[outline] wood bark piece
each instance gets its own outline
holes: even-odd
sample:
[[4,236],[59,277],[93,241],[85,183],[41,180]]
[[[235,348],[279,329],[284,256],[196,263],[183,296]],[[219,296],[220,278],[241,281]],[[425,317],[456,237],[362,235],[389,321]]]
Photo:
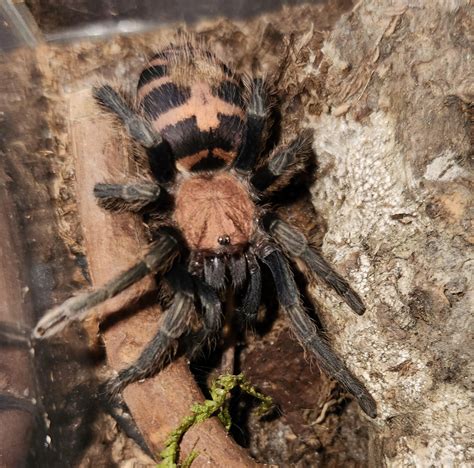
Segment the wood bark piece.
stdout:
[[[15,325],[32,326],[30,303],[24,287],[23,273],[25,266],[22,260],[22,245],[17,241],[20,237],[16,211],[5,184],[5,176],[0,181],[0,320]],[[14,410],[0,411],[0,467],[23,466],[28,455],[30,438],[34,421],[34,416],[26,411]],[[32,398],[34,393],[34,382],[30,351],[16,347],[1,347],[0,348],[0,393],[26,398]]]
[[[93,198],[93,188],[96,183],[107,181],[123,181],[128,171],[128,145],[107,119],[98,112],[88,89],[70,95],[70,134],[72,138],[76,172],[79,213],[81,219],[92,282],[96,286],[104,283],[134,263],[146,247],[139,218],[129,214],[112,215],[98,208]],[[203,401],[202,396],[189,370],[185,358],[180,358],[155,377],[131,385],[124,390],[124,398],[133,416],[153,451],[157,453],[162,449],[165,438],[189,412],[192,403]],[[103,306],[98,307],[100,315],[105,316],[127,307],[132,313],[118,320],[104,332],[104,338],[108,362],[113,369],[118,370],[134,361],[146,344],[156,332],[160,310],[156,304],[142,308],[136,306],[136,299],[153,290],[154,284],[152,278],[147,278]],[[182,445],[183,456],[193,450],[199,451],[199,457],[193,462],[193,467],[208,466],[248,467],[257,465],[227,434],[219,422],[214,418],[191,430],[184,438]]]

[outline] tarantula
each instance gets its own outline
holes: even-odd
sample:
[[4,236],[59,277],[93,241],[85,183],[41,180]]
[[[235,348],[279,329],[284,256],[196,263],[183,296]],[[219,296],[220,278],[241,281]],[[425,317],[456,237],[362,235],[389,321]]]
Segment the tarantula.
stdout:
[[93,94],[100,106],[115,115],[135,141],[145,149],[154,181],[131,184],[96,184],[94,193],[100,206],[109,210],[124,210],[151,215],[160,211],[160,225],[152,231],[153,241],[149,250],[136,264],[103,286],[72,298],[45,314],[34,330],[35,338],[44,338],[55,334],[71,321],[84,318],[89,309],[116,295],[148,274],[155,274],[173,290],[169,308],[164,311],[158,331],[136,362],[116,374],[105,385],[109,393],[118,394],[126,386],[161,370],[178,345],[190,332],[189,328],[197,313],[200,321],[199,331],[194,333],[194,347],[199,348],[219,333],[222,319],[222,292],[230,289],[241,299],[238,314],[250,321],[255,319],[261,302],[262,286],[262,265],[269,270],[274,281],[279,303],[299,341],[315,357],[322,368],[339,382],[356,398],[364,412],[371,417],[376,417],[376,403],[361,382],[354,377],[320,334],[317,326],[304,310],[288,258],[306,265],[309,272],[317,275],[340,295],[356,314],[363,315],[365,307],[361,299],[308,242],[302,232],[278,218],[266,196],[275,185],[284,186],[296,174],[305,170],[307,158],[311,155],[311,138],[305,132],[285,146],[276,147],[264,162],[258,162],[264,147],[269,109],[269,91],[262,79],[241,79],[206,49],[185,42],[169,46],[153,56],[139,77],[136,106],[108,84],[95,88]]

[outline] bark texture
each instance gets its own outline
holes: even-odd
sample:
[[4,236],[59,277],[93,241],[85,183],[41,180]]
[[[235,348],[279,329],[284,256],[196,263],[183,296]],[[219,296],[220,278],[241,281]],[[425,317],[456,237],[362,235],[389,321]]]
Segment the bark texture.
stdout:
[[380,416],[375,423],[372,444],[373,463],[379,466],[383,462],[390,466],[469,466],[473,416],[469,408],[472,353],[472,183],[472,45],[473,17],[468,2],[399,2],[396,7],[380,0],[360,3],[338,23],[322,48],[324,59],[317,69],[309,70],[317,75],[324,69],[328,109],[319,116],[309,116],[316,135],[315,148],[319,156],[321,176],[313,188],[313,202],[329,223],[322,250],[351,275],[354,283],[367,302],[369,312],[361,319],[338,312],[325,318],[339,350],[349,364],[363,376],[378,402]]

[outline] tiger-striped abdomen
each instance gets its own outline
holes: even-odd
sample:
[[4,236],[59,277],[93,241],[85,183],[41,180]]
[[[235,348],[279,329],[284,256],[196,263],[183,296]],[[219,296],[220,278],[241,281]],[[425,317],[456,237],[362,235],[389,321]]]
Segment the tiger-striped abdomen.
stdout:
[[154,127],[169,145],[179,171],[201,171],[217,169],[231,164],[236,157],[242,141],[245,114],[240,82],[216,58],[206,51],[183,46],[165,50],[156,55],[141,74],[138,86],[138,95],[142,112],[152,122]]

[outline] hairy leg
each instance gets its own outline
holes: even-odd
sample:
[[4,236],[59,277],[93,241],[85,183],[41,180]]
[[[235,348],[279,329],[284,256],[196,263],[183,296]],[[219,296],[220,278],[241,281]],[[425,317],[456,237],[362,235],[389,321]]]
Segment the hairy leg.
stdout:
[[265,84],[262,79],[255,79],[251,82],[249,92],[250,92],[249,101],[247,107],[247,126],[245,135],[240,152],[236,160],[234,165],[236,169],[247,172],[253,169],[262,148],[262,143],[267,117],[268,98]]
[[110,414],[117,422],[126,435],[131,438],[149,455],[154,458],[134,420],[121,394],[122,390],[129,384],[150,376],[160,371],[172,357],[177,348],[178,340],[187,329],[194,309],[193,304],[194,294],[192,280],[179,266],[174,266],[165,276],[171,286],[176,292],[171,305],[169,309],[165,311],[160,320],[159,329],[152,340],[148,344],[136,362],[120,371],[116,376],[110,379],[100,386],[99,397]]
[[162,273],[166,271],[177,255],[177,242],[174,237],[166,233],[162,233],[148,252],[138,263],[101,287],[87,293],[84,293],[69,299],[62,304],[48,311],[39,321],[33,332],[34,338],[45,338],[53,335],[60,331],[71,321],[83,319],[91,308],[115,296],[147,275],[151,273]]
[[[276,148],[269,157],[267,162],[254,173],[250,180],[251,184],[260,192],[263,192],[270,188],[274,183],[278,181],[279,188],[285,183],[287,184],[295,174],[305,169],[306,163],[312,152],[312,132],[305,131],[286,146]],[[281,183],[284,178],[284,183]]]
[[154,148],[162,142],[162,138],[153,128],[150,122],[135,112],[132,108],[120,94],[109,85],[104,85],[93,89],[93,95],[100,106],[116,115],[123,124],[131,137],[145,148]]
[[10,322],[0,321],[0,346],[17,346],[27,348],[31,348],[31,344],[30,340],[31,330],[24,326],[18,324],[14,324]]
[[158,184],[154,183],[146,183],[142,182],[133,184],[114,184],[100,183],[95,185],[94,190],[94,196],[96,197],[98,205],[105,209],[112,211],[124,211],[139,212],[148,206],[157,203],[162,190]]
[[173,301],[169,309],[165,311],[160,320],[159,328],[156,334],[146,347],[135,363],[119,371],[118,375],[110,379],[105,385],[105,392],[110,395],[115,395],[122,391],[127,385],[155,374],[160,371],[173,356],[177,350],[178,340],[187,330],[194,313],[194,308],[193,299],[185,292],[177,291],[174,296]]
[[[0,348],[17,348],[33,352],[30,339],[31,331],[29,328],[21,325],[3,321],[0,321]],[[14,410],[27,412],[38,418],[40,417],[40,412],[37,406],[32,400],[11,394],[6,392],[0,392],[0,411],[7,411]]]
[[97,397],[100,403],[105,409],[115,420],[120,428],[125,434],[128,437],[135,441],[142,450],[153,459],[157,457],[149,448],[140,430],[134,420],[127,405],[120,394],[112,396],[105,394],[102,389]]
[[196,288],[196,292],[204,312],[202,328],[188,336],[186,342],[187,354],[191,360],[196,357],[202,350],[213,345],[221,329],[223,316],[222,309],[222,304],[218,295],[212,288],[198,278],[194,278]]
[[204,259],[204,277],[207,284],[216,290],[220,290],[225,287],[226,271],[226,267],[223,258],[218,256],[212,256]]
[[244,282],[246,278],[247,266],[245,256],[240,254],[236,255],[230,257],[228,265],[229,273],[232,284],[232,286],[235,290],[241,287]]
[[19,397],[6,393],[0,393],[0,411],[4,411],[15,410],[27,412],[31,414],[36,417],[40,416],[38,415],[39,411],[36,405],[30,400],[25,398]]
[[365,311],[365,306],[357,293],[353,290],[345,279],[337,273],[317,251],[308,245],[308,242],[304,234],[294,227],[274,217],[264,221],[264,224],[267,230],[279,245],[293,257],[298,258],[304,261],[311,271],[323,279],[327,285],[334,289],[351,308],[357,315],[362,315]]
[[262,283],[260,266],[253,252],[249,251],[246,255],[247,259],[249,277],[246,291],[242,301],[242,304],[239,310],[239,314],[249,323],[255,322],[260,304],[261,300],[261,295]]
[[204,310],[204,328],[210,332],[208,333],[214,333],[219,331],[222,323],[222,304],[218,295],[215,291],[206,284],[196,278],[195,281],[197,294]]
[[293,331],[303,346],[315,356],[321,368],[345,387],[357,400],[363,411],[372,418],[376,417],[376,403],[360,381],[352,375],[345,365],[320,335],[316,325],[305,312],[299,300],[299,293],[293,275],[285,258],[281,252],[275,248],[267,247],[266,251],[262,252],[261,259],[269,267],[274,279],[279,301],[289,318]]

